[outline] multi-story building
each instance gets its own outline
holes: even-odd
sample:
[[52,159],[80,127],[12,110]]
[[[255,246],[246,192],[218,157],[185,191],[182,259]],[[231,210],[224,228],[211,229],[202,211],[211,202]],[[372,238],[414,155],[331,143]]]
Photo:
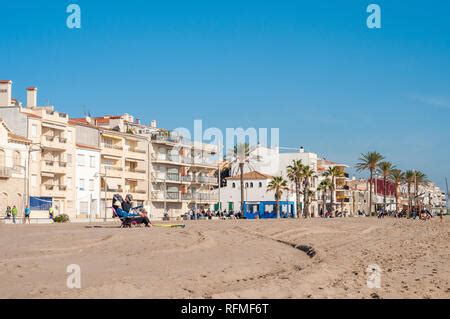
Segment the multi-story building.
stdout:
[[131,194],[136,205],[148,205],[149,193],[148,148],[148,138],[144,136],[138,135],[117,125],[115,117],[92,118],[88,117],[79,119],[72,119],[72,123],[78,123],[80,127],[88,127],[95,130],[99,141],[100,156],[99,161],[100,191],[101,202],[99,216],[108,217],[111,215],[108,209],[111,205],[114,194],[119,194],[123,196],[126,194]]
[[146,204],[152,216],[156,218],[162,217],[166,211],[172,218],[180,215],[191,209],[211,208],[217,201],[217,197],[211,193],[211,189],[217,186],[217,179],[214,175],[218,168],[217,153],[217,147],[212,145],[188,140],[174,132],[167,131],[156,127],[156,121],[152,121],[151,125],[142,125],[139,120],[128,114],[118,116],[108,116],[79,119],[73,119],[79,122],[89,123],[99,128],[101,136],[101,148],[102,161],[101,174],[106,176],[107,192],[107,198],[111,199],[115,193],[125,194],[130,192],[137,204]]
[[[347,183],[349,180],[349,176],[346,172],[347,165],[333,162],[325,159],[319,159],[318,162],[319,184],[324,178],[324,174],[328,169],[335,166],[340,173],[340,175],[334,177],[334,183],[333,198],[334,202],[331,203],[331,197],[329,198],[330,202],[328,204],[332,204],[333,208],[342,211],[346,211],[351,214],[353,213],[353,206],[351,193],[349,185]],[[329,177],[332,181],[333,178]]]
[[88,218],[90,220],[101,217],[100,204],[101,199],[100,192],[100,138],[98,129],[89,125],[80,123],[70,120],[70,124],[75,127],[77,133],[76,137],[76,214],[78,219]]
[[26,199],[27,193],[27,181],[28,163],[27,159],[28,155],[28,147],[31,141],[24,137],[15,134],[9,129],[4,121],[0,117],[0,216],[3,217],[5,215],[7,206],[11,207],[16,206],[19,211],[21,216],[27,203]]
[[75,156],[75,143],[76,133],[74,128],[68,122],[69,118],[67,114],[55,111],[53,106],[37,106],[37,88],[31,87],[27,89],[27,102],[24,108],[20,102],[11,98],[12,81],[0,81],[0,115],[8,126],[17,134],[31,140],[30,147],[29,174],[29,197],[30,207],[35,217],[48,217],[48,207],[53,206],[57,212],[63,212],[75,218],[75,185],[74,181],[75,175],[75,166],[73,160]]

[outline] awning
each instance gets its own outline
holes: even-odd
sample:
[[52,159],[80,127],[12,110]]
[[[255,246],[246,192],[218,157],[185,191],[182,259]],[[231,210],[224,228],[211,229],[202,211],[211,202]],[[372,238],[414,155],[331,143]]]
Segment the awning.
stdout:
[[104,137],[115,139],[120,140],[122,140],[122,136],[115,135],[102,133],[101,135]]
[[121,158],[121,157],[120,155],[116,156],[110,155],[102,155],[102,158],[116,160],[119,158]]
[[65,128],[66,127],[62,125],[58,125],[44,122],[42,124],[43,127],[47,127],[53,129],[60,130],[64,130]]

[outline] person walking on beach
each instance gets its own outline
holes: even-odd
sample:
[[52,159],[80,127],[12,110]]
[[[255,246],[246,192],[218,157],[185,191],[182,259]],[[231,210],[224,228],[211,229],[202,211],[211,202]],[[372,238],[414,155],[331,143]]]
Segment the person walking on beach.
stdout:
[[28,219],[28,223],[31,224],[30,219],[31,210],[30,209],[28,206],[29,205],[27,205],[24,212],[25,213],[24,216],[24,223],[25,225]]
[[11,218],[11,207],[9,206],[7,206],[6,213],[6,217],[7,219]]
[[15,225],[16,221],[17,214],[18,212],[16,206],[14,205],[12,208],[11,213],[13,218],[13,222]]

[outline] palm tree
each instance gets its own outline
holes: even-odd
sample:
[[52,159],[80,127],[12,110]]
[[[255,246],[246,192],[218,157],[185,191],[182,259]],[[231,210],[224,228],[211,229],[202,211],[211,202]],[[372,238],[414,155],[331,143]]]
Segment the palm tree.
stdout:
[[419,209],[418,204],[419,200],[419,196],[420,196],[418,192],[419,190],[419,186],[426,184],[428,181],[426,174],[420,171],[414,170],[414,204],[417,210],[418,209]]
[[410,217],[411,216],[412,206],[411,189],[411,187],[414,183],[415,177],[415,171],[411,170],[407,170],[404,175],[404,179],[407,185],[408,206],[408,217]]
[[234,146],[233,151],[229,152],[230,162],[233,164],[237,164],[239,169],[240,177],[240,189],[241,207],[240,207],[242,215],[244,214],[244,170],[245,164],[250,165],[253,160],[257,157],[251,155],[250,147],[248,143],[240,144]]
[[398,206],[398,200],[399,198],[398,193],[398,189],[400,186],[400,185],[404,180],[405,174],[399,169],[392,169],[390,173],[390,179],[394,182],[395,188],[395,193],[396,209],[397,213],[399,211]]
[[293,182],[295,186],[296,198],[296,204],[297,218],[300,216],[301,208],[300,200],[301,186],[303,180],[304,166],[301,160],[293,160],[293,163],[287,167],[287,175],[289,179]]
[[340,168],[336,166],[332,166],[327,169],[323,174],[323,176],[331,178],[331,189],[330,187],[331,195],[331,210],[334,211],[335,207],[334,203],[335,201],[334,195],[336,187],[336,178],[344,176],[344,175],[343,171],[339,169]]
[[310,191],[309,186],[310,188],[311,179],[315,177],[315,172],[309,167],[311,166],[304,166],[303,169],[303,183],[304,189],[303,187],[304,200],[305,204],[304,206],[304,210],[303,214],[305,218],[307,218],[309,214],[309,201],[311,192]]
[[386,210],[386,195],[387,181],[392,171],[395,167],[391,162],[385,161],[381,161],[383,162],[378,163],[378,169],[383,178],[383,209]]
[[369,170],[370,174],[369,185],[369,214],[372,215],[372,190],[373,174],[377,168],[379,162],[383,160],[384,158],[381,154],[375,151],[373,151],[365,154],[361,154],[359,161],[356,165],[357,172],[358,171],[360,171]]
[[317,189],[322,192],[322,208],[324,215],[326,211],[326,195],[327,191],[332,189],[332,183],[330,179],[329,178],[325,178],[327,179],[322,180]]
[[284,178],[280,176],[277,176],[272,178],[267,187],[267,191],[274,191],[275,195],[276,204],[276,208],[277,218],[280,218],[280,207],[279,203],[282,197],[284,191],[288,189],[287,182]]

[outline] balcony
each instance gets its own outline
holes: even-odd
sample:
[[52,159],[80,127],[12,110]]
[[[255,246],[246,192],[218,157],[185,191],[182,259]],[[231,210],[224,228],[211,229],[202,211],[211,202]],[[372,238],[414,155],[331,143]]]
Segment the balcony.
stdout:
[[144,189],[133,188],[131,189],[129,189],[127,193],[131,194],[133,198],[133,200],[138,200],[143,201],[147,200],[147,191],[143,190]]
[[160,163],[177,164],[181,164],[180,157],[180,156],[168,154],[156,154],[158,155],[153,154],[152,157],[152,161],[155,162]]
[[127,167],[125,170],[126,171],[125,178],[128,179],[146,180],[147,178],[147,171],[143,169],[140,169]]
[[172,145],[181,144],[182,142],[182,137],[178,136],[173,136],[162,134],[161,135],[157,134],[158,135],[152,135],[151,140],[154,143],[164,144],[168,145]]
[[42,161],[41,170],[42,172],[46,172],[56,174],[66,174],[66,171],[67,163],[62,161],[48,160],[44,160]]
[[101,143],[101,151],[102,155],[107,155],[117,157],[122,157],[123,151],[123,147],[119,144]]
[[4,167],[0,167],[0,178],[5,179],[10,178],[12,175],[12,169],[10,168]]
[[181,198],[183,201],[198,202],[214,202],[218,201],[218,195],[214,195],[210,193],[207,193],[200,192],[196,193],[187,193],[181,194]]
[[198,183],[207,184],[211,184],[213,185],[218,184],[218,179],[216,177],[206,176],[198,176],[196,180],[197,180]]
[[147,154],[146,150],[131,146],[126,146],[125,148],[125,152],[126,152],[125,156],[132,159],[145,160],[147,156],[145,155]]
[[47,148],[55,150],[66,150],[67,148],[67,139],[63,137],[59,136],[49,135],[43,135],[41,138],[41,143],[44,148]]
[[111,177],[122,178],[123,174],[123,169],[122,167],[114,166],[109,166],[105,165],[101,170],[103,172],[105,172],[106,177]]
[[180,201],[180,193],[178,192],[166,192],[164,197],[164,191],[152,191],[151,194],[150,198],[155,201],[167,201],[176,202]]
[[63,113],[51,110],[52,109],[46,109],[45,112],[41,112],[43,119],[48,120],[54,122],[62,122],[67,123],[69,118],[69,116],[65,113]]
[[49,184],[43,184],[41,187],[41,192],[42,196],[49,197],[66,197],[66,193],[67,187],[63,185]]
[[218,166],[218,162],[211,159],[203,158],[193,158],[192,165],[197,166],[213,167],[217,167]]

